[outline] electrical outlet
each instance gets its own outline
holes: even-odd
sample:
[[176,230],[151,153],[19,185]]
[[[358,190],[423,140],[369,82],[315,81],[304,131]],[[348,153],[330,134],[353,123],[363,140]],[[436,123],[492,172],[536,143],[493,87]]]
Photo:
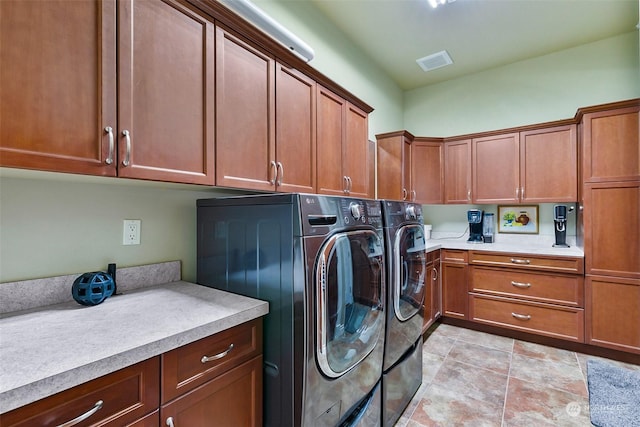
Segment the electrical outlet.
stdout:
[[123,222],[123,245],[140,245],[140,240],[141,220],[137,219],[133,220],[124,219]]

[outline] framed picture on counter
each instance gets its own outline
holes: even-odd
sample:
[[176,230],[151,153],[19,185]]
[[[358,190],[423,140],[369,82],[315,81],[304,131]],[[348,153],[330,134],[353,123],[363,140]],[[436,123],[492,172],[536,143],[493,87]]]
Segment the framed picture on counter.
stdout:
[[526,234],[539,234],[538,205],[519,206],[498,205],[498,232],[501,233]]

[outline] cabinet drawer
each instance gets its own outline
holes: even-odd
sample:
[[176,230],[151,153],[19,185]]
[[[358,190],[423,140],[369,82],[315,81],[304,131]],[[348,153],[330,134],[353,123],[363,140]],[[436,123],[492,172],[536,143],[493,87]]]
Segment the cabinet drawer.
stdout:
[[165,403],[183,393],[194,388],[219,375],[262,353],[262,319],[256,319],[173,350],[162,355],[162,403]]
[[104,376],[9,412],[1,416],[2,427],[17,426],[57,426],[90,413],[85,422],[77,425],[125,426],[130,424],[156,409],[159,405],[160,357],[155,357]]
[[507,298],[485,296],[476,294],[470,294],[470,319],[477,322],[497,326],[501,326],[526,332],[539,334],[577,342],[584,342],[584,313],[582,309],[519,301]]
[[575,257],[555,257],[524,254],[520,254],[496,253],[480,251],[470,251],[469,258],[469,263],[474,265],[497,266],[507,266],[511,268],[524,269],[532,269],[540,271],[548,271],[581,274],[584,272],[584,259]]
[[[161,407],[161,426],[169,425],[182,426],[235,426],[258,427],[262,425],[262,414],[263,366],[262,357],[258,356],[237,367],[228,371]],[[168,422],[170,417],[172,423]]]
[[464,250],[443,249],[441,253],[441,258],[442,262],[447,262],[468,263],[468,251]]
[[471,270],[470,291],[519,298],[524,298],[534,301],[579,307],[583,307],[584,296],[583,281],[583,276],[573,275],[555,275],[513,270],[501,270],[472,266]]

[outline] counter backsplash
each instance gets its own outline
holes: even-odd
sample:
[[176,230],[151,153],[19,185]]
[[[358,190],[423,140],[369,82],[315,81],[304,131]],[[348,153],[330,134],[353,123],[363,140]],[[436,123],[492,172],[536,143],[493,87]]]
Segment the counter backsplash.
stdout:
[[[72,301],[73,299],[71,291],[74,280],[83,273],[46,278],[4,283],[0,283],[0,314],[4,314]],[[116,274],[117,290],[118,294],[144,287],[173,282],[181,280],[181,261],[170,261],[166,262],[139,266],[118,268]]]

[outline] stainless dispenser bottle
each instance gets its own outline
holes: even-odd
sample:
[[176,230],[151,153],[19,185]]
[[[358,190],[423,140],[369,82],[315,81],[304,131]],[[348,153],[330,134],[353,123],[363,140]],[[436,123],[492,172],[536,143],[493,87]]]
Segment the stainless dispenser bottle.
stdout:
[[493,243],[495,234],[494,217],[494,213],[485,213],[483,221],[483,239],[484,243]]

